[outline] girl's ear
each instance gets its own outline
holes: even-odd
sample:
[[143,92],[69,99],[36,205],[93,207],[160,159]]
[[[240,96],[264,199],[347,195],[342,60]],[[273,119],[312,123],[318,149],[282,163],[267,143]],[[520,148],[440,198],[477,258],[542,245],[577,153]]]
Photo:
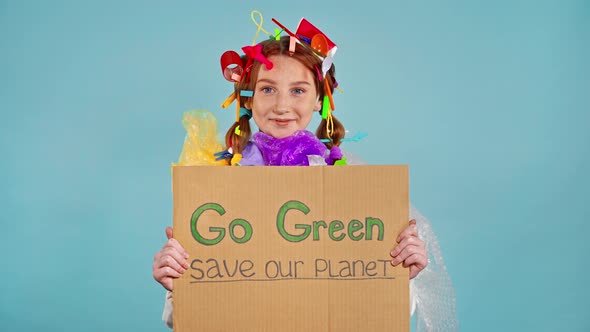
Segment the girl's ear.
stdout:
[[314,108],[314,111],[320,111],[322,108],[322,100],[320,100],[322,99],[318,100]]
[[244,103],[245,108],[249,110],[252,110],[252,99],[251,97],[247,99]]

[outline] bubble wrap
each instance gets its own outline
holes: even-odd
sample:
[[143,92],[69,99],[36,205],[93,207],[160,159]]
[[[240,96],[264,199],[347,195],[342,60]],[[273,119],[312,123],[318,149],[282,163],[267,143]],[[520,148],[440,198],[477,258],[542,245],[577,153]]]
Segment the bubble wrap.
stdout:
[[416,209],[410,205],[410,218],[415,219],[418,227],[419,237],[426,242],[429,262],[426,268],[419,273],[410,283],[411,293],[413,294],[416,306],[416,327],[418,332],[458,331],[458,324],[456,316],[456,307],[454,287],[453,286],[445,266],[437,238],[429,221]]

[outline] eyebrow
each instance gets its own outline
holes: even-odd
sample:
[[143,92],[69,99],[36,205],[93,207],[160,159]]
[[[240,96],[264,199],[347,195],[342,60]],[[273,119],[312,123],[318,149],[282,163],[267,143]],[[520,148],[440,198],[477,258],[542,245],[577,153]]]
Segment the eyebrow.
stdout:
[[[265,78],[257,80],[256,84],[261,83],[276,84],[276,81],[268,79],[263,79]],[[294,81],[296,82],[291,82],[290,85],[310,85],[312,84],[307,81]]]

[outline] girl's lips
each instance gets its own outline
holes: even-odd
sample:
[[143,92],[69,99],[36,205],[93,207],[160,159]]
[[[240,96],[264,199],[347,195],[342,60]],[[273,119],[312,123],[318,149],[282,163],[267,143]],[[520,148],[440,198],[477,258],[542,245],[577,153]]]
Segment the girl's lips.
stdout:
[[279,126],[286,126],[293,120],[289,119],[273,119],[272,121],[276,123]]

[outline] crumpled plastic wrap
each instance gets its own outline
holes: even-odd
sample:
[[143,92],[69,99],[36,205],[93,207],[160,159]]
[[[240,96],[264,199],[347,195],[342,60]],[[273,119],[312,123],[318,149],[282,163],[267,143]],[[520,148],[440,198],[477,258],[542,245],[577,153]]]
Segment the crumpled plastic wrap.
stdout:
[[308,166],[308,155],[318,155],[323,156],[327,150],[326,146],[312,133],[306,130],[297,130],[292,135],[282,138],[275,138],[263,132],[258,132],[253,135],[251,140],[258,148],[261,152],[266,166]]
[[324,157],[319,155],[307,155],[309,167],[310,166],[327,166],[327,164]]
[[186,130],[186,135],[182,151],[179,157],[178,163],[173,163],[173,166],[215,165],[224,165],[228,164],[224,160],[216,161],[214,154],[223,150],[223,146],[218,137],[218,125],[216,117],[210,112],[206,110],[191,110],[183,113],[182,123]]

